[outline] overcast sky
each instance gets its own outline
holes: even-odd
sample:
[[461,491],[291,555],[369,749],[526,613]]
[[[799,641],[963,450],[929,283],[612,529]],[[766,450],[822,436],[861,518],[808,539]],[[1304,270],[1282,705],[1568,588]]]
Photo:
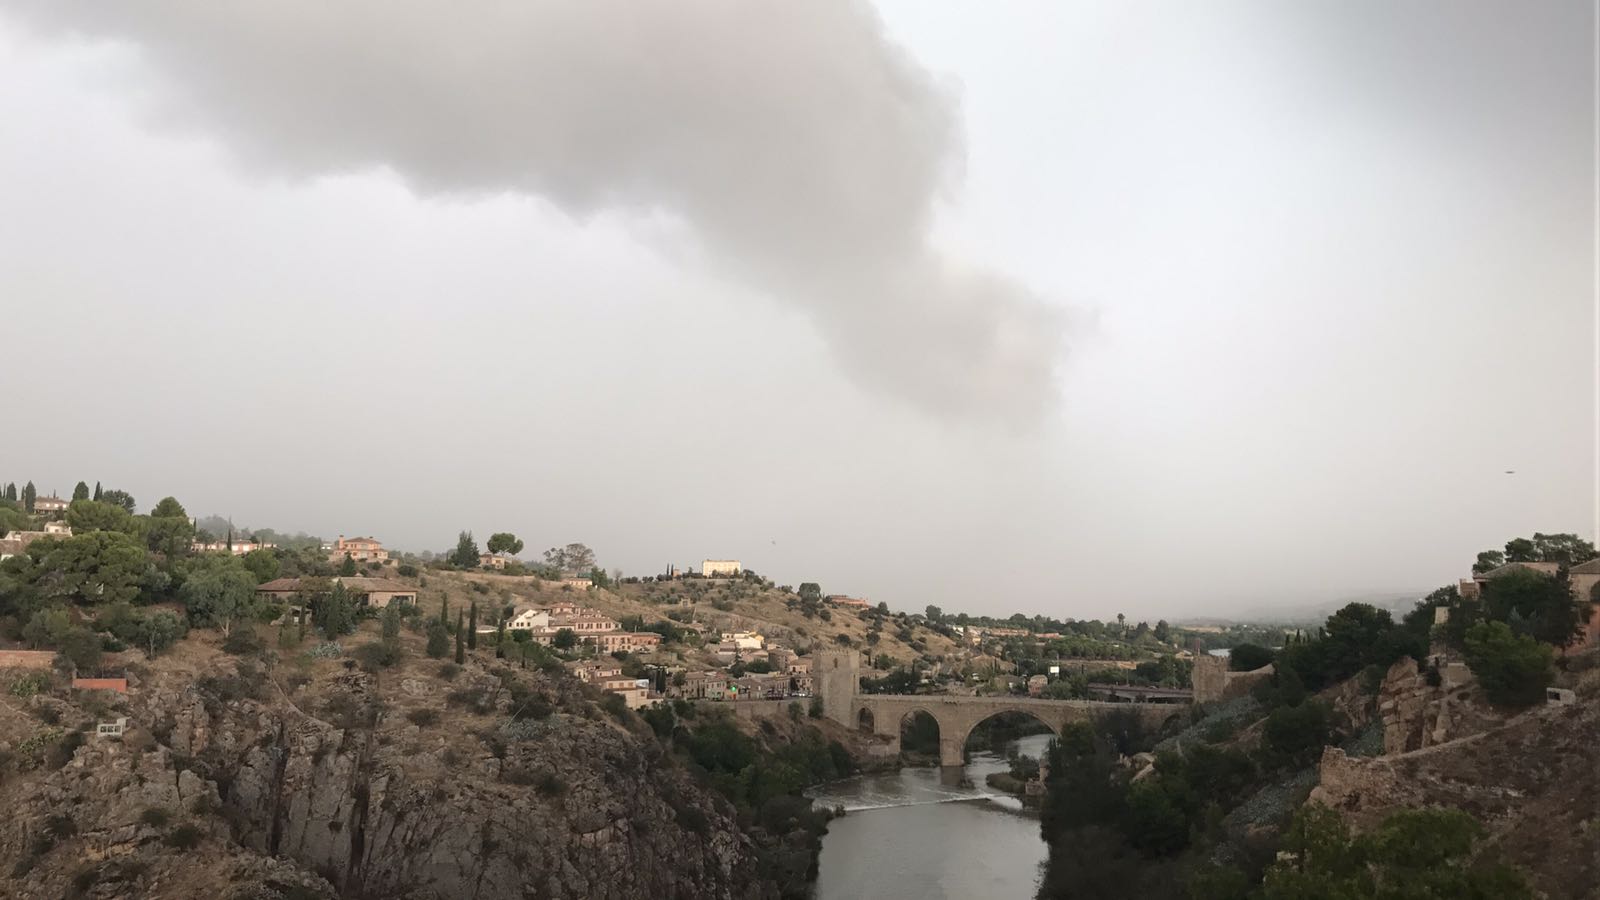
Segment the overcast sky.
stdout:
[[1591,2],[1041,3],[514,2],[450,3],[0,0],[0,299],[9,358],[0,477],[67,494],[80,478],[244,523],[325,535],[371,534],[400,549],[445,549],[459,530],[517,532],[530,550],[578,540],[630,575],[726,556],[789,584],[805,580],[901,608],[1087,617],[1200,615],[1445,584],[1465,573],[1476,551],[1534,531],[1593,532],[1592,334],[1595,296],[1595,12]]

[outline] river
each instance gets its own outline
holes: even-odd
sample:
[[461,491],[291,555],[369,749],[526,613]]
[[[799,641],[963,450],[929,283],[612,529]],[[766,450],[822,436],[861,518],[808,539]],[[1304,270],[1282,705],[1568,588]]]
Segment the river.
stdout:
[[[973,753],[964,771],[970,787],[943,784],[938,768],[910,768],[891,773],[865,775],[821,785],[809,793],[819,806],[843,807],[848,814],[831,822],[823,839],[815,895],[818,900],[973,900],[1032,900],[1046,851],[1036,817],[1024,813],[1019,799],[987,788],[986,775],[1008,770],[1003,754]],[[1039,758],[1052,736],[1045,734],[1021,738],[1014,743],[1022,754]]]

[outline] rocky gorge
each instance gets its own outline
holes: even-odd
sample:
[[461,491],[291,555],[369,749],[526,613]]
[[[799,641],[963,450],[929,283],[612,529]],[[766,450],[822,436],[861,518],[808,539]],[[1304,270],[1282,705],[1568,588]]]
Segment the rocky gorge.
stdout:
[[[639,723],[602,705],[593,691],[562,675],[469,661],[464,667],[422,659],[378,672],[363,671],[353,660],[297,658],[295,663],[226,655],[199,644],[181,656],[131,668],[126,696],[51,690],[6,705],[7,727],[35,736],[13,744],[0,797],[11,814],[0,825],[0,857],[11,872],[0,896],[305,898],[318,897],[490,898],[763,897],[777,894],[759,878],[757,852],[728,805],[668,756]],[[83,736],[71,729],[111,718],[127,719],[122,738]]]

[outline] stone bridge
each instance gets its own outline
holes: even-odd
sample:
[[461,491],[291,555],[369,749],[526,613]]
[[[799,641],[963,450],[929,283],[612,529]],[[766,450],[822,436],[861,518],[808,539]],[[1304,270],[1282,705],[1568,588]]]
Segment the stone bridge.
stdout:
[[938,724],[940,739],[940,764],[947,767],[963,766],[965,744],[972,730],[985,720],[1001,713],[1016,712],[1032,716],[1058,735],[1066,724],[1090,721],[1105,713],[1135,711],[1151,728],[1160,728],[1172,720],[1188,716],[1188,703],[1127,703],[1075,700],[1054,700],[1009,696],[886,695],[859,694],[859,656],[851,651],[821,650],[818,655],[819,672],[813,672],[823,703],[824,715],[848,727],[868,731],[898,748],[903,723],[915,713],[927,713]]

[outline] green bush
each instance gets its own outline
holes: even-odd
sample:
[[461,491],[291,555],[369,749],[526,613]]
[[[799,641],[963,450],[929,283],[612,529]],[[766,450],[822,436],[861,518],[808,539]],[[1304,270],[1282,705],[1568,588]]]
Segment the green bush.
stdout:
[[1500,900],[1527,900],[1534,895],[1522,875],[1513,869],[1478,858],[1473,846],[1484,836],[1484,828],[1462,810],[1440,808],[1405,810],[1391,814],[1375,829],[1354,838],[1338,813],[1320,804],[1309,804],[1298,812],[1284,836],[1283,852],[1265,874],[1262,895],[1267,900],[1303,900],[1307,898],[1478,898]]
[[10,688],[10,692],[13,696],[23,699],[30,698],[43,691],[47,690],[50,684],[50,678],[48,674],[41,672],[33,672],[21,676],[14,681]]
[[429,708],[420,708],[408,711],[406,717],[411,723],[420,727],[428,727],[437,723],[439,715],[436,710]]
[[1332,733],[1332,710],[1327,704],[1316,700],[1307,700],[1297,706],[1284,706],[1274,709],[1264,722],[1261,747],[1264,760],[1268,765],[1297,767],[1310,764],[1319,757],[1322,749],[1329,741]]
[[1507,624],[1500,622],[1480,622],[1467,631],[1465,643],[1465,658],[1491,702],[1512,707],[1523,707],[1542,702],[1553,677],[1553,654],[1550,647],[1527,635],[1516,635]]
[[396,665],[403,658],[398,644],[384,641],[376,641],[364,644],[357,648],[355,655],[364,671],[373,672]]
[[165,827],[170,820],[170,812],[164,808],[158,807],[148,807],[141,813],[140,820],[145,825],[158,828]]
[[1272,663],[1275,658],[1275,653],[1269,649],[1256,644],[1248,643],[1242,643],[1231,648],[1229,655],[1229,666],[1232,671],[1252,671]]
[[203,836],[203,832],[196,826],[191,824],[185,824],[177,827],[168,832],[164,839],[164,843],[172,847],[180,849],[191,849],[198,846]]

